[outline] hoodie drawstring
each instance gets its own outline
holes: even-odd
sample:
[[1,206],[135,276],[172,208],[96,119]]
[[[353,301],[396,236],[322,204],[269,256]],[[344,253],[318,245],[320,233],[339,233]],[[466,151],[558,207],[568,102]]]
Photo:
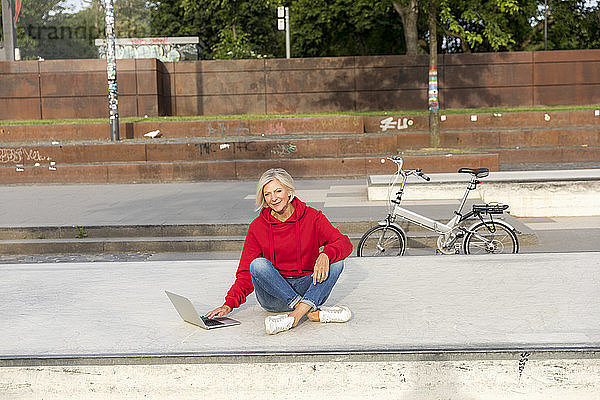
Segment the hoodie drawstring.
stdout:
[[271,225],[269,225],[269,229],[270,233],[269,238],[270,256],[270,260],[271,260],[273,265],[276,265],[275,257],[274,244],[275,246],[274,237],[273,226]]
[[[295,198],[291,201],[295,208],[295,221],[289,221],[289,223],[294,222],[296,237],[296,255],[297,269],[299,273],[303,272],[300,230],[300,219],[304,214],[304,208],[300,208],[300,202]],[[267,224],[269,229],[269,234],[270,260],[276,266],[275,251],[274,224],[280,224],[280,221],[273,221],[269,208],[262,208],[261,213]],[[281,224],[287,223],[285,222]]]
[[296,238],[297,238],[296,242],[297,258],[298,268],[298,272],[302,273],[302,259],[300,241],[300,232],[299,221],[297,218],[295,222],[296,234]]

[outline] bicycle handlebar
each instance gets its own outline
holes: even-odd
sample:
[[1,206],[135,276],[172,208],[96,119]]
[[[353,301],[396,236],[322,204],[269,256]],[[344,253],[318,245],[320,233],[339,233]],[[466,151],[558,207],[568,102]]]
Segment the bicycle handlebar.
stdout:
[[[407,176],[412,175],[417,175],[427,181],[430,181],[430,177],[424,174],[421,169],[417,169],[408,171],[406,171],[402,169],[403,161],[402,157],[397,156],[393,156],[391,157],[386,157],[386,159],[391,161],[395,163],[397,165],[398,169],[398,173],[402,173],[402,174]],[[384,161],[386,160],[382,159],[382,163],[386,162]]]
[[418,170],[415,170],[415,173],[425,180],[428,181],[430,181],[431,178],[423,173],[420,169],[416,169]]

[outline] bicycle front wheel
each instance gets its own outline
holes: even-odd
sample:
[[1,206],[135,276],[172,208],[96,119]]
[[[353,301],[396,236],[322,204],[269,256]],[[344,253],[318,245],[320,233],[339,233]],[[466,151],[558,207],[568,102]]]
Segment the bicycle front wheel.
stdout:
[[388,256],[400,256],[404,254],[406,245],[405,235],[396,229],[388,226],[377,226],[368,230],[362,237],[358,245],[357,252],[357,257]]
[[519,249],[518,239],[513,229],[508,225],[501,221],[494,221],[492,222],[480,222],[474,225],[465,236],[463,243],[463,250],[465,254],[489,254],[512,253],[518,253]]

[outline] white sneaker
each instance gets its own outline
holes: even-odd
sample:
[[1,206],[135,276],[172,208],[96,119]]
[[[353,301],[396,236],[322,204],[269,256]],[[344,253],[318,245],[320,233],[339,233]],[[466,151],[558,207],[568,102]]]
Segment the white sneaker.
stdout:
[[351,318],[352,314],[349,308],[345,306],[334,306],[330,307],[324,306],[319,307],[319,320],[324,323],[331,322],[336,322],[340,323],[347,322]]
[[286,314],[281,314],[279,315],[266,317],[265,321],[265,325],[266,333],[271,335],[291,329],[294,321],[294,318]]

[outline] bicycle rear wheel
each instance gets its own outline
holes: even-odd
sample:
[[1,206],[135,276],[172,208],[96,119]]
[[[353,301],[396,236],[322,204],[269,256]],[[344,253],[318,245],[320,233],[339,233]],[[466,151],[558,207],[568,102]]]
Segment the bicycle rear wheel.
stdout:
[[501,221],[495,221],[491,222],[480,222],[471,227],[469,231],[466,235],[463,241],[463,250],[465,254],[489,254],[512,253],[518,253],[519,249],[518,239],[512,228],[508,225]]
[[358,245],[357,252],[357,257],[388,256],[400,256],[404,254],[406,245],[405,235],[395,228],[387,226],[375,226],[367,231],[362,237]]

